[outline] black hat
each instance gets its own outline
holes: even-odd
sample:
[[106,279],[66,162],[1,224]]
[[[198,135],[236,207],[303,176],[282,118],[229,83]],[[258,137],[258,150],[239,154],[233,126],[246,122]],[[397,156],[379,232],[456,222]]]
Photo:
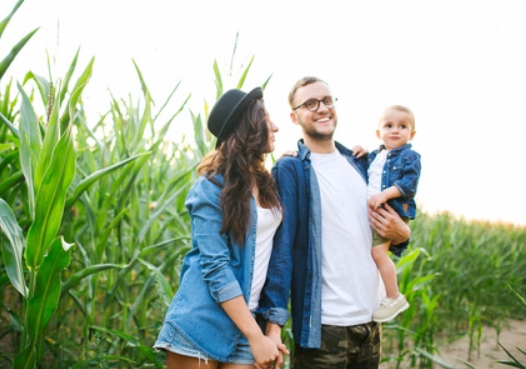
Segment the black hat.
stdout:
[[252,101],[263,98],[262,88],[258,87],[247,93],[237,89],[233,89],[226,92],[217,100],[210,113],[208,120],[208,128],[211,133],[217,137],[216,148],[220,146],[221,142],[233,132],[239,122],[241,116]]

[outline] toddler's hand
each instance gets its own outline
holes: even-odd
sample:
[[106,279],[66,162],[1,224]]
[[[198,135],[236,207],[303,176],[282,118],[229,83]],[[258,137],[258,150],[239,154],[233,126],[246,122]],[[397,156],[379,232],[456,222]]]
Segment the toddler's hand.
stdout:
[[371,209],[376,210],[388,200],[383,194],[384,193],[379,193],[370,197],[368,201],[368,205]]

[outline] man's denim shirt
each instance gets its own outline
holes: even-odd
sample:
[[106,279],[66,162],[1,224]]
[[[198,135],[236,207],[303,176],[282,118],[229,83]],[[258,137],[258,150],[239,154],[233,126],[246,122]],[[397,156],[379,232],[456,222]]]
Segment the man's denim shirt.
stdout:
[[[220,187],[202,175],[191,188],[185,203],[191,218],[193,249],[186,254],[181,271],[181,284],[167,312],[164,323],[174,327],[197,348],[210,358],[224,362],[232,361],[232,356],[236,343],[236,339],[225,339],[225,337],[236,337],[238,341],[243,335],[219,304],[242,294],[248,305],[254,270],[257,221],[257,212],[255,200],[251,198],[251,225],[247,231],[244,244],[235,244],[231,232],[224,234],[219,233],[223,222],[222,212],[219,203]],[[290,315],[286,308],[272,308],[267,311],[266,317],[284,326]],[[224,183],[221,175],[213,178],[220,184]]]
[[[282,158],[277,162],[272,171],[277,184],[284,210],[283,222],[276,232],[265,292],[261,295],[260,306],[287,307],[290,293],[294,341],[305,348],[320,348],[321,342],[321,287],[322,283],[321,244],[321,197],[315,171],[311,169],[310,152],[301,139],[298,145],[298,157],[288,156]],[[336,147],[341,153],[366,181],[367,158],[354,158],[352,151],[337,142]],[[400,252],[405,248],[407,243],[394,247]]]
[[[414,199],[416,192],[421,170],[421,166],[420,155],[411,149],[411,144],[407,144],[399,148],[390,150],[387,155],[387,159],[382,172],[381,181],[381,187],[382,191],[392,186],[396,186],[400,191],[402,196],[398,198],[388,200],[388,204],[403,218],[415,219],[416,213],[416,203]],[[380,151],[386,149],[383,144],[379,149],[372,152],[368,155],[368,165],[370,165]]]

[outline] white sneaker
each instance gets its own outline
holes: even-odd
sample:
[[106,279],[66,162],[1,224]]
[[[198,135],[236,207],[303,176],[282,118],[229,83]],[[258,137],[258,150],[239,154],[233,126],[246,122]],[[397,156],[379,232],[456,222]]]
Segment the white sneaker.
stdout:
[[404,295],[400,294],[395,300],[386,297],[381,300],[380,306],[373,314],[373,321],[378,322],[385,322],[389,321],[393,319],[400,313],[407,309],[409,306]]

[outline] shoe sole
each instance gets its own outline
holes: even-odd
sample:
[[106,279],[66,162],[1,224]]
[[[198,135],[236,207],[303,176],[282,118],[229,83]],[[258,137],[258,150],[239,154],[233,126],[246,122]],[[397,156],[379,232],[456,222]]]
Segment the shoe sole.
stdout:
[[406,302],[402,307],[393,314],[391,316],[380,319],[373,319],[374,322],[382,323],[385,322],[392,320],[398,315],[404,311],[409,307],[409,304]]

